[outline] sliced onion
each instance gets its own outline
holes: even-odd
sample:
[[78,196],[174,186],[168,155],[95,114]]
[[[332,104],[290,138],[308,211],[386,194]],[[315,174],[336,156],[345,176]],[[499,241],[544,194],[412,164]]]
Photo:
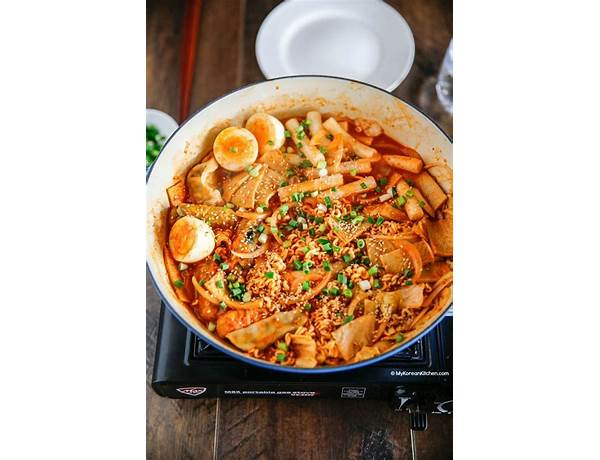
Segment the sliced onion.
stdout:
[[238,257],[242,259],[249,259],[258,257],[263,254],[266,250],[268,245],[264,244],[266,245],[261,245],[259,248],[254,251],[247,253],[243,253],[235,251],[231,248],[231,253],[237,257]]

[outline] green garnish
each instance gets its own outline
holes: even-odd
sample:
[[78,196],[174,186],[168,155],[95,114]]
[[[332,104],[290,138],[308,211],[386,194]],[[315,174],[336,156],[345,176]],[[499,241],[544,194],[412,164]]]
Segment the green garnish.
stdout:
[[358,216],[353,219],[352,218],[352,223],[356,225],[357,224],[361,223],[364,219],[364,217],[362,216]]
[[281,362],[285,360],[286,356],[285,354],[281,353],[277,353],[276,356],[276,361]]
[[221,260],[221,256],[220,258],[219,254],[215,253],[213,256],[213,260],[217,262],[220,262]]
[[406,202],[406,200],[404,196],[401,196],[396,199],[396,203],[399,207],[403,206]]
[[327,154],[327,150],[324,146],[320,146],[319,149],[319,151],[323,154]]
[[274,144],[275,143],[271,140],[268,140],[267,143],[269,146],[273,146]]
[[297,202],[301,202],[304,198],[304,193],[302,192],[296,192],[292,193],[292,201]]
[[425,203],[423,200],[420,200],[419,203],[418,203],[421,208],[424,208],[426,204]]
[[285,342],[279,342],[277,346],[277,348],[281,350],[286,351],[288,350],[288,348]]
[[346,285],[348,282],[348,280],[345,274],[341,273],[338,273],[337,277],[337,281],[341,284],[342,284]]
[[308,168],[312,167],[312,163],[308,160],[303,160],[300,164],[299,166],[302,168]]
[[[357,169],[354,168],[350,170],[350,175],[355,176],[356,176],[358,172]],[[362,184],[361,185],[362,187]]]
[[406,190],[405,196],[408,197],[413,197],[414,195],[414,191],[412,190],[408,190],[407,192]]
[[295,174],[294,170],[290,168],[286,172],[287,177],[289,178],[295,175]]
[[309,304],[305,304],[304,307],[304,311],[310,311],[312,308],[313,307]]
[[343,255],[343,259],[345,263],[350,263],[351,259],[352,261],[352,256],[348,254],[344,254],[346,255]]
[[395,338],[395,340],[397,343],[402,342],[405,338],[402,334],[398,334]]
[[288,223],[292,228],[297,228],[298,224],[298,223],[295,219],[291,219]]
[[282,217],[286,215],[289,209],[289,205],[285,204],[283,204],[279,209],[279,213]]
[[147,125],[146,130],[146,166],[149,167],[155,160],[158,156],[163,146],[164,141],[166,137],[161,135],[156,126],[152,125]]
[[218,279],[215,283],[218,288],[223,289],[224,287],[223,281],[220,279]]
[[308,281],[304,281],[302,284],[302,290],[307,291],[310,289],[310,282]]
[[325,161],[322,160],[317,162],[317,168],[320,169],[326,168],[327,164]]
[[353,297],[351,296],[353,295],[351,290],[347,288],[345,289],[344,289],[343,293],[345,297],[349,298]]
[[333,246],[333,251],[335,252],[339,252],[341,251],[341,247],[334,245]]
[[414,283],[410,280],[408,280],[404,282],[404,284],[405,286],[409,286],[413,284]]
[[385,220],[383,217],[379,216],[376,221],[376,223],[378,226],[382,224]]
[[413,274],[412,270],[408,268],[404,270],[403,275],[404,277],[408,278],[412,278]]
[[237,153],[238,152],[238,148],[234,146],[232,147],[231,148],[230,146],[229,151],[233,153]]
[[285,181],[283,181],[280,183],[280,187],[284,187],[289,185],[289,182]]
[[325,260],[324,260],[322,265],[324,270],[327,272],[331,271],[331,267],[329,261]]
[[362,183],[361,181],[360,186],[362,189],[366,189],[368,188],[367,183],[366,185],[363,181]]
[[261,233],[263,233],[265,229],[264,225],[262,223],[257,227],[257,231]]
[[285,138],[290,138],[291,136],[291,134],[289,130],[285,130],[284,133]]
[[353,315],[347,315],[344,319],[342,324],[346,324],[348,323],[354,319]]
[[359,249],[361,249],[365,247],[365,241],[362,239],[358,239],[357,241],[357,245]]
[[370,267],[368,271],[368,274],[371,276],[375,276],[377,274],[378,270],[378,269],[377,265],[373,265],[375,266]]
[[297,149],[301,149],[303,145],[302,142],[298,142],[296,145]]
[[206,283],[206,280],[202,279],[199,281],[199,285],[202,286]]
[[332,287],[329,292],[333,296],[337,296],[339,293],[339,289],[336,287]]
[[334,136],[330,133],[329,133],[326,135],[327,139],[329,139],[331,142],[334,138]]
[[332,207],[332,203],[330,198],[329,196],[325,196],[324,201],[327,207],[327,208],[331,208]]
[[178,279],[173,282],[174,286],[178,288],[182,288],[184,286],[184,282],[180,279]]
[[223,270],[227,270],[229,267],[230,266],[226,263],[222,263],[221,265],[221,269]]
[[332,192],[337,192],[337,186],[336,188],[335,186],[331,188]]
[[381,287],[381,283],[379,279],[375,279],[373,283],[373,287],[375,288],[379,288]]
[[368,219],[367,219],[370,224],[374,224],[375,223],[375,219],[371,216],[369,216]]
[[253,177],[258,177],[259,173],[257,169],[255,168],[251,168],[248,170],[248,174]]
[[388,183],[388,179],[385,177],[378,179],[378,181],[377,181],[380,186],[384,186]]
[[266,272],[265,271],[264,276],[268,279],[273,279],[274,277],[274,272],[270,271]]
[[219,308],[223,310],[227,308],[227,304],[223,301],[221,301],[219,305],[221,307]]
[[307,254],[309,251],[310,250],[308,246],[306,246],[302,248],[302,252],[305,254]]
[[302,270],[302,263],[299,261],[294,259],[293,264],[296,270]]

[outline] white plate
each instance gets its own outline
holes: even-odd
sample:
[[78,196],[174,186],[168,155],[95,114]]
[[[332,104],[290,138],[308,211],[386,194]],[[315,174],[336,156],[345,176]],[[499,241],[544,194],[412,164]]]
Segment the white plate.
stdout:
[[159,110],[155,109],[146,109],[146,125],[152,125],[156,126],[161,135],[165,136],[167,140],[171,135],[178,127],[177,122],[169,115]]
[[285,0],[266,17],[259,30],[256,41],[256,57],[262,72],[267,79],[292,75],[319,75],[336,76],[359,80],[389,91],[395,89],[407,75],[413,63],[415,48],[412,32],[403,17],[392,7],[381,0]]

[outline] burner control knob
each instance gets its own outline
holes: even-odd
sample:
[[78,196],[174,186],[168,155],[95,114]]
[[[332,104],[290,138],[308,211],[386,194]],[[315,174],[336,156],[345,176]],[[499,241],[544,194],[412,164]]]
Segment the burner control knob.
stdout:
[[402,387],[397,387],[392,396],[391,404],[393,411],[399,411],[408,410],[415,407],[417,403],[417,398],[415,392],[411,392]]

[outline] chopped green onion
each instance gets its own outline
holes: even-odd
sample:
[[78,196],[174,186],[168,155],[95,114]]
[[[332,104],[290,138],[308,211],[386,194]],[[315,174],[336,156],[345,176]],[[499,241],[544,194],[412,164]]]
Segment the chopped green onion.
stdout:
[[413,197],[414,195],[414,191],[412,190],[408,190],[407,192],[406,190],[405,196],[409,197]]
[[404,284],[405,286],[409,286],[413,284],[414,283],[410,280],[408,280],[404,282]]
[[348,281],[346,275],[342,273],[338,273],[337,277],[337,281],[341,284],[347,284]]
[[325,224],[321,224],[318,229],[319,232],[321,233],[325,232],[326,228],[326,225]]
[[271,140],[268,140],[267,143],[269,146],[273,146],[274,144],[275,143]]
[[356,225],[357,224],[361,223],[364,219],[364,216],[356,216],[352,221],[352,223]]
[[426,204],[425,203],[423,200],[420,200],[419,203],[418,203],[421,208],[424,208]]
[[373,287],[375,288],[379,288],[381,287],[381,283],[379,279],[375,279],[373,283]]
[[370,267],[368,271],[368,274],[371,276],[375,276],[377,274],[378,270],[378,269],[377,265],[373,265],[375,266]]
[[285,181],[283,181],[280,183],[280,187],[284,187],[289,185],[289,182]]
[[404,270],[403,275],[404,277],[408,278],[412,278],[413,274],[412,270],[408,268]]
[[334,245],[333,246],[333,251],[335,252],[339,252],[341,251],[341,247]]
[[309,247],[306,246],[302,248],[302,252],[305,254],[307,254],[309,251],[310,250]]
[[329,292],[333,296],[337,296],[339,293],[339,289],[336,287],[332,287]]
[[277,348],[281,350],[286,351],[288,350],[288,348],[285,342],[279,342],[277,346]]
[[206,280],[202,279],[201,279],[198,284],[201,286],[203,286],[205,284]]
[[222,310],[226,309],[227,308],[227,304],[223,301],[221,301],[219,305]]
[[218,279],[215,284],[218,288],[223,289],[224,287],[223,281],[220,279]]
[[347,288],[345,289],[344,289],[343,293],[345,297],[349,298],[353,297],[351,296],[353,295],[351,290]]
[[238,152],[238,148],[235,146],[233,146],[229,148],[229,151],[233,153],[237,153]]
[[215,253],[213,256],[213,260],[217,262],[220,262],[221,260],[221,256],[220,258],[219,254]]
[[257,169],[255,168],[251,168],[248,172],[249,175],[253,177],[258,177],[259,173]]
[[304,311],[310,311],[312,308],[313,307],[309,304],[305,304],[304,307]]
[[312,237],[313,237],[317,234],[316,233],[315,229],[311,227],[308,231],[309,231],[309,235]]
[[395,338],[395,340],[397,343],[401,342],[406,338],[402,335],[404,334],[398,334]]
[[289,130],[285,130],[284,133],[285,138],[290,138],[291,136],[291,134]]
[[266,272],[265,271],[264,276],[268,279],[273,279],[274,277],[274,272],[270,271]]
[[354,168],[350,170],[350,175],[355,176],[356,176],[358,172],[356,168]]
[[257,228],[258,232],[263,233],[265,229],[264,225],[261,223]]
[[346,324],[350,322],[354,319],[353,315],[348,315],[344,318],[343,323],[344,324]]
[[322,265],[324,270],[327,272],[331,271],[331,267],[329,261],[325,260],[324,260]]
[[221,269],[223,270],[227,270],[229,267],[230,266],[226,263],[222,263],[221,265]]
[[293,264],[297,271],[298,270],[302,270],[302,263],[299,261],[294,259]]
[[366,189],[369,187],[363,182],[362,183],[361,181],[360,186],[362,189]]
[[378,181],[377,181],[380,186],[384,186],[388,183],[388,179],[385,177],[378,179]]
[[287,213],[289,209],[289,205],[285,204],[283,204],[279,209],[279,213],[281,216],[285,216]]
[[312,164],[309,160],[304,160],[300,163],[300,167],[303,168],[309,168],[313,165]]
[[324,201],[327,207],[327,208],[331,208],[332,206],[331,200],[329,196],[325,196]]
[[358,239],[357,242],[357,247],[361,249],[365,247],[365,241],[362,239]]
[[343,254],[343,259],[345,263],[350,263],[351,259],[352,261],[352,256],[349,254],[345,254],[344,256]]
[[291,245],[291,241],[289,240],[285,240],[282,245],[285,248],[289,248]]
[[331,188],[332,192],[337,192],[337,186],[336,188],[335,186]]
[[403,206],[406,202],[406,200],[404,196],[400,196],[396,199],[396,203],[399,207]]
[[298,223],[295,219],[291,219],[288,223],[292,228],[297,228],[298,224]]
[[322,154],[326,154],[327,153],[327,149],[323,146],[321,146],[320,145],[319,150]]
[[377,219],[376,223],[378,226],[382,224],[385,220],[383,217],[379,216]]
[[286,176],[289,178],[295,175],[295,171],[292,169],[288,169],[286,172]]
[[302,288],[304,291],[308,291],[310,288],[310,282],[308,281],[304,281],[302,284]]
[[281,362],[285,360],[286,356],[284,353],[277,353],[276,356],[276,361]]
[[178,288],[182,288],[184,286],[184,282],[180,279],[178,279],[173,282],[174,286]]
[[368,217],[368,221],[370,224],[374,224],[375,223],[375,219],[371,216]]

